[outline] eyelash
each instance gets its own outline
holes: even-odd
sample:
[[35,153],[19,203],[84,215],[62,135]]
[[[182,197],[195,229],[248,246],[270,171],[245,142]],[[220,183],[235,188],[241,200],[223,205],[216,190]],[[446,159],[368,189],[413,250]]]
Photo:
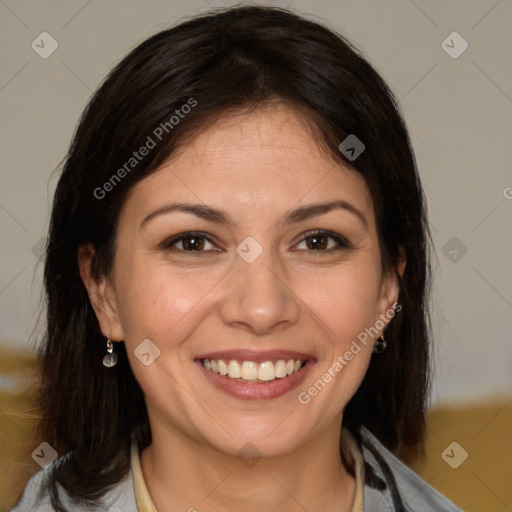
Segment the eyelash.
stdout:
[[[306,249],[306,252],[316,255],[320,253],[330,253],[342,250],[348,250],[353,248],[353,245],[345,238],[335,233],[324,230],[315,230],[304,233],[303,238],[299,241],[297,245],[304,242],[309,238],[325,236],[334,240],[338,245],[339,247],[321,250],[314,250]],[[195,256],[201,255],[201,253],[209,252],[212,250],[205,251],[201,251],[178,249],[172,246],[176,243],[188,238],[203,238],[212,244],[214,243],[205,232],[188,232],[182,233],[165,241],[161,244],[163,249],[180,252],[188,255]]]

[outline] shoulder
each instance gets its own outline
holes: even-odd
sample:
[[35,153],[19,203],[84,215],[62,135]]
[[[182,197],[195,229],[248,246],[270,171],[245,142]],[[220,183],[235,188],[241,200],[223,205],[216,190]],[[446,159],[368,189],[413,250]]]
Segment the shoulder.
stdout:
[[379,487],[366,484],[364,496],[364,510],[369,512],[376,510],[389,512],[399,510],[410,512],[462,512],[454,504],[423,480],[380,443],[376,437],[363,427],[361,431],[363,442],[362,450],[365,463],[368,471],[372,471],[376,477],[386,485]]
[[[102,497],[100,506],[94,509],[85,507],[77,508],[77,506],[63,488],[59,485],[59,495],[65,507],[71,512],[86,512],[90,511],[101,512],[137,512],[133,484],[133,476],[131,470],[125,477],[114,486]],[[51,472],[55,465],[61,461],[63,457],[59,457],[55,462],[40,470],[29,479],[18,502],[9,512],[56,512],[52,505],[50,496],[46,489],[46,485],[51,475]]]
[[54,510],[50,505],[50,498],[48,494],[44,492],[44,486],[48,478],[51,465],[40,470],[30,478],[25,487],[22,495],[19,501],[11,510],[11,512],[23,512],[29,510],[36,512],[50,512]]

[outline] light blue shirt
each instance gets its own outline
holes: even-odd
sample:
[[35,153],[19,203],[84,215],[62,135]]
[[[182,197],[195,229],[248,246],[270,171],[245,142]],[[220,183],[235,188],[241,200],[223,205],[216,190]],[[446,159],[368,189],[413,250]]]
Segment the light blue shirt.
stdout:
[[[365,469],[364,499],[363,500],[364,512],[463,512],[418,476],[380,443],[364,426],[361,431],[363,440],[362,453]],[[98,512],[138,512],[134,489],[134,475],[132,467],[124,478],[103,496],[100,509],[94,509]],[[36,473],[28,482],[18,503],[10,512],[56,512],[51,505],[49,496],[45,495],[38,499],[37,494],[44,480],[49,474],[53,465],[59,462],[58,460]],[[87,512],[92,510],[74,505],[68,496],[60,486],[60,491],[64,505],[72,512]],[[381,484],[372,487],[369,477],[371,471],[374,475],[373,480]]]

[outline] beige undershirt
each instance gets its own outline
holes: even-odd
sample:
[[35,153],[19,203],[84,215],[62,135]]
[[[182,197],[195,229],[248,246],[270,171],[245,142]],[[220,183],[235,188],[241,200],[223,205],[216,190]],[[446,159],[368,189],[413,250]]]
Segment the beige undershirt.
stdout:
[[[349,463],[353,463],[356,481],[356,488],[355,497],[351,512],[363,512],[364,478],[364,467],[362,455],[355,440],[348,430],[344,428],[340,439],[340,447]],[[134,488],[135,496],[138,512],[157,512],[151,498],[145,482],[141,467],[139,452],[136,441],[133,441],[131,447],[131,463],[134,481]]]

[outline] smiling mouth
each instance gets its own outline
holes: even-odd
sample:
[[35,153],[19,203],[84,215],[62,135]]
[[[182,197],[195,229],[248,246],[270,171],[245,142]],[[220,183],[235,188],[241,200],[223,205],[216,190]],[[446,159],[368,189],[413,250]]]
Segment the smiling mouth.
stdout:
[[306,360],[296,359],[280,359],[274,361],[270,360],[259,363],[248,360],[241,361],[237,360],[209,359],[200,359],[201,362],[205,369],[233,380],[241,382],[260,383],[267,383],[279,379],[283,379],[300,371],[306,365]]

